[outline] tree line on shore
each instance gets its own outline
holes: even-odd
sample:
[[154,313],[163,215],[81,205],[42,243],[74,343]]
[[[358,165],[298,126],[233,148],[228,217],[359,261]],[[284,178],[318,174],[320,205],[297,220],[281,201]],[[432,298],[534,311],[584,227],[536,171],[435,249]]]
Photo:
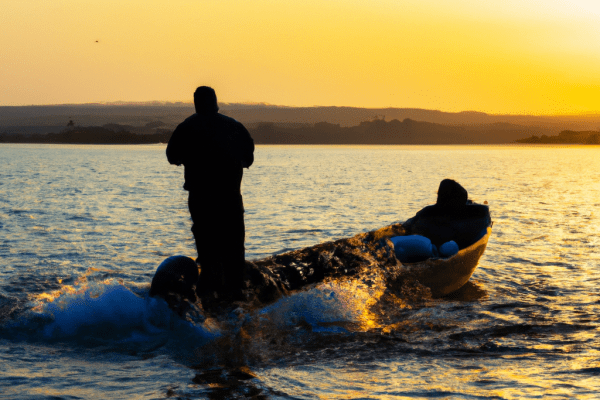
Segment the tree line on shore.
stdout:
[[153,133],[138,134],[125,130],[115,130],[104,127],[96,126],[89,127],[70,127],[58,133],[34,134],[0,134],[0,143],[29,143],[82,144],[142,144],[167,143],[173,131],[167,130],[157,130]]
[[519,143],[536,144],[587,144],[596,145],[600,144],[600,132],[596,131],[574,131],[566,130],[561,132],[556,136],[551,136],[543,135],[539,136],[533,135],[530,137],[515,141]]
[[[405,119],[401,121],[395,119],[388,121],[382,118],[375,118],[351,127],[346,127],[326,122],[311,124],[281,124],[269,122],[260,123],[249,126],[249,130],[256,144],[486,144],[519,143],[574,143],[599,144],[600,132],[592,131],[563,131],[558,136],[536,135],[542,133],[528,127],[506,124],[491,124],[468,127],[439,124]],[[167,143],[173,130],[161,128],[159,124],[142,128],[113,124],[83,127],[75,126],[71,120],[66,128],[57,133],[35,134],[18,134],[0,133],[0,143],[131,144]]]

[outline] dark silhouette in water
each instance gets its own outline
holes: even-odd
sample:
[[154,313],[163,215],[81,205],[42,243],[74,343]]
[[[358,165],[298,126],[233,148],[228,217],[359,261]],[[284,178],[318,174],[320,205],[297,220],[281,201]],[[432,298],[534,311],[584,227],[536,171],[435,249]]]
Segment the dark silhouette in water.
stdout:
[[197,261],[201,268],[200,279],[196,289],[201,297],[212,296],[215,292],[219,298],[233,298],[240,297],[242,288],[245,254],[244,241],[245,237],[244,212],[241,190],[243,167],[248,168],[253,162],[254,143],[249,133],[242,124],[231,118],[218,113],[217,98],[213,88],[203,86],[196,89],[194,95],[195,113],[177,126],[170,139],[166,151],[169,163],[177,165],[183,164],[185,180],[184,189],[189,191],[188,205],[193,223],[192,229],[198,253]]
[[185,301],[196,302],[195,286],[199,277],[199,268],[195,261],[186,256],[172,256],[163,261],[159,266],[152,280],[149,296],[158,296],[164,298],[172,309],[181,314],[186,311],[188,303]]

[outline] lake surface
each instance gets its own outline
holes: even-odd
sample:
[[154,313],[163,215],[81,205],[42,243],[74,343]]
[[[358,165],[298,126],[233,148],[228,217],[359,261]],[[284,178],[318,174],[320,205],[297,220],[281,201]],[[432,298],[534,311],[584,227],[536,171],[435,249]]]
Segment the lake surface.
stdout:
[[385,288],[365,285],[361,280],[340,279],[291,296],[254,313],[239,310],[217,320],[198,315],[185,321],[172,314],[163,302],[146,296],[155,269],[166,257],[179,254],[196,257],[181,169],[167,164],[164,145],[135,146],[1,145],[0,153],[0,398],[14,399],[195,398],[343,399],[434,398],[486,399],[559,398],[596,398],[600,397],[600,147],[453,146],[257,146],[254,165],[244,173],[243,192],[246,211],[246,255],[249,260],[349,236],[408,219],[424,206],[435,203],[438,182],[449,177],[461,183],[475,202],[488,201],[494,224],[488,247],[469,284],[460,293],[440,300],[399,296],[396,303],[381,304],[379,297]]

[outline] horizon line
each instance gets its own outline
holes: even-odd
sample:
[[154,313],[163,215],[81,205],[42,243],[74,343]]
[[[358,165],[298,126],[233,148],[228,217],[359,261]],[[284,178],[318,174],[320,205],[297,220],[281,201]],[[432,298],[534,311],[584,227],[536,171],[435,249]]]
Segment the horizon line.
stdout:
[[[237,105],[242,106],[259,106],[274,108],[299,108],[303,109],[318,108],[343,108],[373,110],[384,110],[388,109],[399,110],[418,110],[445,113],[448,114],[465,114],[470,113],[491,116],[503,116],[548,117],[580,117],[584,116],[589,117],[600,117],[600,111],[592,111],[566,114],[502,113],[492,113],[474,110],[450,111],[445,111],[438,109],[431,109],[415,107],[397,107],[393,106],[381,107],[339,106],[333,105],[323,105],[301,106],[280,105],[263,102],[219,102],[219,105],[224,107]],[[100,102],[70,103],[29,104],[11,105],[6,105],[0,104],[0,107],[49,107],[72,106],[170,106],[193,106],[193,101],[164,101],[154,100],[152,101],[122,101]]]

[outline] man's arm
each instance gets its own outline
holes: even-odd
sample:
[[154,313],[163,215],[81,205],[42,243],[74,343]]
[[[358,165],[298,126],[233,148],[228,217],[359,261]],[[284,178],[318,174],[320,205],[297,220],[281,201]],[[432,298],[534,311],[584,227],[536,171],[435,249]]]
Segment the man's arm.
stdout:
[[182,122],[184,123],[179,124],[173,133],[168,143],[166,150],[166,155],[169,163],[173,164],[178,166],[185,163],[187,149],[185,145],[186,127],[186,121]]
[[241,123],[239,124],[240,130],[240,135],[242,143],[242,166],[245,168],[249,168],[253,164],[254,158],[253,152],[255,148],[253,140],[248,131]]

